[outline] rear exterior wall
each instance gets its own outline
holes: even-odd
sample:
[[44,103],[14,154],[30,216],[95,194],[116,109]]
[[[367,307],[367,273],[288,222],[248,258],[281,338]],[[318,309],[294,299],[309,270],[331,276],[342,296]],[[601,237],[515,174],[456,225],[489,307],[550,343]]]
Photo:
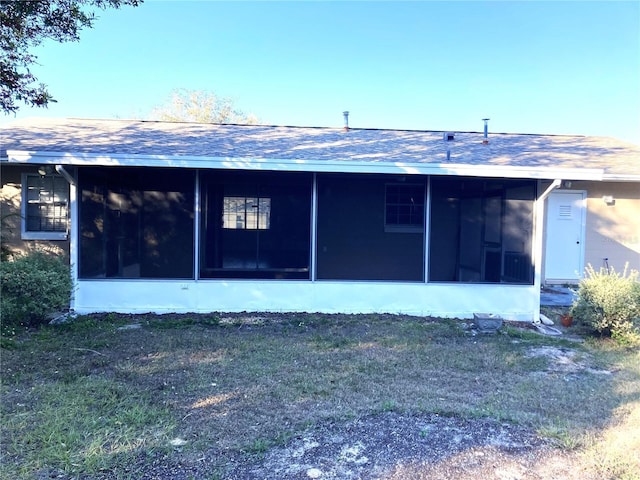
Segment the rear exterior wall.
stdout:
[[[574,182],[571,188],[587,190],[587,209],[585,235],[585,266],[590,264],[597,269],[608,266],[613,267],[617,271],[622,271],[627,263],[630,269],[640,270],[640,184],[629,182]],[[612,196],[612,202],[607,202],[602,198]]]
[[1,187],[0,192],[0,216],[1,222],[0,229],[3,252],[7,249],[11,254],[20,255],[35,251],[43,251],[55,254],[69,256],[70,240],[23,240],[21,234],[21,227],[22,217],[21,213],[22,191],[22,177],[24,173],[37,173],[37,167],[33,166],[11,165],[1,165],[0,170]]

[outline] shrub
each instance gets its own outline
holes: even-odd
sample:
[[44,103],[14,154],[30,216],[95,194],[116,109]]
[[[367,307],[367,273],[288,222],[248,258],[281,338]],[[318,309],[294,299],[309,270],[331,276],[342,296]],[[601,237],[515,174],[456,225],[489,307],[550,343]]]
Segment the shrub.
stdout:
[[575,318],[583,322],[601,334],[610,336],[621,343],[640,343],[640,291],[639,272],[635,270],[628,271],[628,264],[621,274],[613,270],[601,269],[597,271],[589,264],[586,269],[586,277],[579,283],[578,297],[572,308],[572,313]]
[[72,284],[69,266],[64,258],[45,254],[41,252],[36,252],[17,257],[13,260],[0,262],[0,279],[1,285],[0,306],[2,314],[2,325],[5,332],[10,328],[21,325],[33,326],[43,323],[46,319],[47,315],[59,310],[68,308],[71,296],[71,290]]

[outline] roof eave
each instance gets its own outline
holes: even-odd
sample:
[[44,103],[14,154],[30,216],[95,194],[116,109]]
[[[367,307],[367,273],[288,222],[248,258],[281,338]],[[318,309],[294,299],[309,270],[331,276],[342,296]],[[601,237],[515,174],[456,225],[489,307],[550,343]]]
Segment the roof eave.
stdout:
[[640,175],[626,174],[604,174],[602,179],[603,181],[622,182],[640,182]]
[[8,150],[7,155],[8,162],[22,164],[58,164],[76,166],[108,166],[184,168],[281,171],[297,171],[339,173],[379,173],[413,175],[448,175],[478,177],[493,177],[516,178],[590,180],[601,181],[605,177],[603,169],[595,169],[497,165],[454,163],[374,161],[358,160],[286,159],[250,157],[223,157],[159,155],[82,153]]

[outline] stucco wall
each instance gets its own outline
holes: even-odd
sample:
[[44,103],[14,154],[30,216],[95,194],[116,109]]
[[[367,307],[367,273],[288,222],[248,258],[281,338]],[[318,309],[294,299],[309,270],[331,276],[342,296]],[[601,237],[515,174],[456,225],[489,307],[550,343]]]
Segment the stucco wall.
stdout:
[[[608,265],[621,273],[627,263],[631,269],[640,270],[640,184],[630,182],[600,182],[572,181],[570,187],[563,185],[563,190],[587,191],[584,248],[584,265],[591,265],[597,270]],[[613,196],[614,203],[608,204],[603,200],[603,196]],[[543,248],[545,252],[548,246],[545,241]],[[542,272],[543,283],[545,280],[545,272]]]
[[[585,244],[585,265],[590,264],[597,269],[607,265],[603,259],[608,258],[608,265],[621,272],[628,261],[630,268],[640,270],[640,184],[624,182],[590,183],[584,187],[580,187],[583,182],[575,182],[575,188],[585,188],[587,192],[587,210]],[[603,196],[613,196],[613,204],[608,204],[603,200]]]
[[69,241],[55,241],[21,240],[21,213],[20,209],[21,197],[21,181],[22,173],[30,173],[38,171],[36,167],[29,167],[9,165],[1,165],[0,170],[0,178],[2,187],[0,191],[0,210],[2,242],[2,246],[7,248],[13,253],[22,254],[37,250],[68,256],[69,252]]
[[506,319],[531,322],[539,316],[540,289],[533,285],[510,285],[450,283],[446,284],[427,284],[415,282],[337,281],[237,280],[188,280],[184,281],[162,280],[111,280],[78,280],[73,299],[73,309],[80,314],[99,312],[143,313],[149,312],[166,313],[266,311],[279,312],[372,313],[401,313],[448,318],[473,318],[473,313],[496,313]]

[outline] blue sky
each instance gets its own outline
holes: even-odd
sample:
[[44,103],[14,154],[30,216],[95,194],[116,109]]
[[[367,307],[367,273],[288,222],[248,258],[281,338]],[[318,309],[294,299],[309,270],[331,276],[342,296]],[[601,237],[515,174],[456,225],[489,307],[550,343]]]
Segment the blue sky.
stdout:
[[[18,117],[37,116],[108,118],[146,118],[153,108],[165,102],[174,88],[209,90],[234,99],[238,108],[255,114],[263,123],[311,126],[342,126],[342,111],[349,110],[352,127],[480,131],[483,117],[491,117],[490,130],[498,132],[576,134],[613,136],[640,144],[640,2],[530,2],[526,1],[496,2],[341,2],[272,2],[168,1],[148,0],[140,6],[100,12],[93,29],[82,31],[80,43],[45,43],[36,50],[40,65],[33,70],[58,101],[47,109],[21,108]],[[0,118],[3,123],[15,118],[11,115]]]

